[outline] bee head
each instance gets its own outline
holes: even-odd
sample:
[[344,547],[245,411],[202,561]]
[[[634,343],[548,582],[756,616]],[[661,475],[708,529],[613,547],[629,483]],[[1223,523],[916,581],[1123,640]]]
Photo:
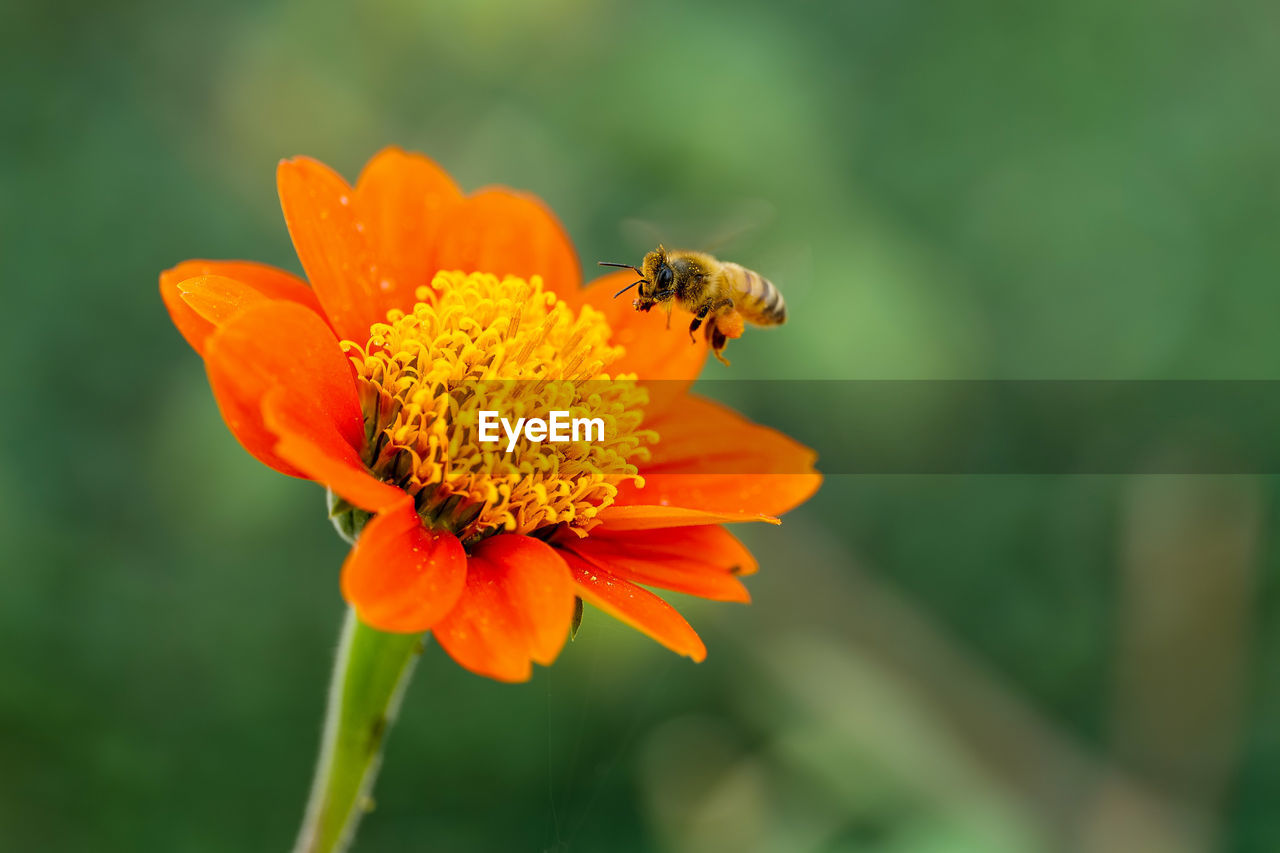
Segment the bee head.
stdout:
[[601,266],[618,267],[635,270],[642,278],[619,291],[615,298],[633,287],[639,286],[639,297],[636,303],[645,303],[647,308],[658,302],[667,301],[674,297],[675,291],[674,285],[675,273],[667,259],[667,255],[662,245],[646,254],[639,269],[630,265],[608,262],[599,262]]
[[660,246],[646,255],[641,266],[642,280],[640,284],[640,294],[643,299],[661,302],[674,297],[674,271],[668,262],[667,255],[663,246]]

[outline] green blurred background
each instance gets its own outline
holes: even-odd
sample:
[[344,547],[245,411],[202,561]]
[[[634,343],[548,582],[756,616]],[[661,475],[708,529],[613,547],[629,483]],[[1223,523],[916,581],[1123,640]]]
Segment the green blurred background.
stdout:
[[[188,257],[252,258],[298,269],[274,196],[273,168],[280,157],[310,153],[351,176],[388,142],[430,153],[467,188],[501,182],[539,193],[561,216],[585,260],[638,258],[652,241],[703,246],[728,233],[724,254],[765,272],[785,290],[792,322],[734,343],[732,376],[779,378],[1272,378],[1278,374],[1280,122],[1275,115],[1280,6],[1261,2],[815,2],[434,4],[381,0],[333,10],[311,3],[7,2],[0,6],[0,252],[4,273],[0,482],[0,850],[287,850],[302,812],[341,608],[336,579],[344,548],[327,523],[319,490],[264,469],[237,446],[218,418],[199,361],[170,325],[155,288],[158,271]],[[1272,851],[1280,849],[1280,704],[1276,481],[1267,477],[834,477],[780,528],[741,531],[763,561],[751,608],[678,600],[711,649],[698,667],[589,609],[579,639],[526,686],[502,686],[468,674],[431,648],[410,689],[357,851]],[[782,429],[799,415],[743,401]]]

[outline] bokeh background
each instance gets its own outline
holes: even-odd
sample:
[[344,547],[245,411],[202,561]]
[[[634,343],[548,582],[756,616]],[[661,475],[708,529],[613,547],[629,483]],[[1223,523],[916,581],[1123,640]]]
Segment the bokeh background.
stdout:
[[[704,375],[764,378],[1275,378],[1280,360],[1280,123],[1275,112],[1280,6],[1263,2],[907,2],[429,3],[377,0],[335,9],[308,2],[4,2],[0,9],[0,258],[4,275],[0,438],[0,850],[201,851],[287,850],[303,810],[341,607],[335,579],[345,548],[330,529],[317,488],[273,474],[241,451],[219,420],[199,362],[169,323],[156,290],[157,271],[188,257],[252,258],[298,269],[274,197],[273,169],[280,157],[310,153],[351,176],[389,142],[431,153],[467,188],[499,182],[537,192],[558,211],[586,261],[636,259],[652,243],[711,245],[780,283],[793,313],[788,327],[735,342],[731,373],[712,363]],[[1280,849],[1280,703],[1276,480],[1263,477],[839,476],[779,528],[740,531],[763,559],[751,608],[678,600],[712,651],[698,667],[593,611],[556,666],[513,688],[473,677],[430,649],[409,692],[357,851],[1272,851]],[[748,398],[743,404],[779,428],[804,415]]]

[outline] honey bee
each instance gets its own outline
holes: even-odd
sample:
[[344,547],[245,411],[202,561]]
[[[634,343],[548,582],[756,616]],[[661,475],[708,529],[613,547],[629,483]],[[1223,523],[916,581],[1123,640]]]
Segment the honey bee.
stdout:
[[619,267],[634,270],[642,278],[619,291],[614,298],[639,285],[639,293],[632,304],[638,311],[649,311],[656,305],[665,306],[669,327],[672,308],[677,304],[695,316],[689,327],[690,340],[705,320],[705,336],[717,358],[728,366],[723,352],[728,340],[742,336],[745,322],[760,326],[780,325],[786,321],[786,305],[778,288],[765,277],[736,263],[721,261],[706,253],[686,250],[665,250],[662,245],[646,254],[640,268],[625,264],[600,262],[601,266]]

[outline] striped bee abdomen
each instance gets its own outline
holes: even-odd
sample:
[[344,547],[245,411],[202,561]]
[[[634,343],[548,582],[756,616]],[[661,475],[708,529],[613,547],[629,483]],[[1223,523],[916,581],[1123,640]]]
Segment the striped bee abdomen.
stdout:
[[764,326],[782,324],[786,319],[786,306],[780,291],[772,282],[755,272],[735,263],[725,262],[723,266],[731,287],[730,291],[734,300],[736,310],[750,323]]

